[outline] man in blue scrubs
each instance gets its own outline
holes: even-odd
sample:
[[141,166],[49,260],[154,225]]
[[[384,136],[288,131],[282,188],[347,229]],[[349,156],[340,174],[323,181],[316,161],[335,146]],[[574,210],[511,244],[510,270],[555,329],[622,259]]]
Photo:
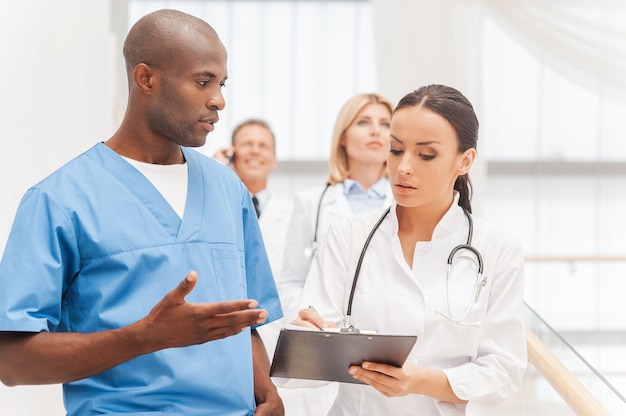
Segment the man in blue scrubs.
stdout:
[[206,22],[175,10],[161,10],[141,18],[130,31],[123,47],[129,82],[129,101],[126,115],[118,131],[107,141],[94,146],[27,191],[19,206],[0,267],[0,380],[7,385],[63,383],[67,415],[121,414],[146,415],[283,415],[283,406],[269,377],[269,360],[255,327],[283,316],[250,195],[236,175],[229,169],[191,149],[203,145],[225,103],[221,90],[227,78],[227,53],[217,34]]

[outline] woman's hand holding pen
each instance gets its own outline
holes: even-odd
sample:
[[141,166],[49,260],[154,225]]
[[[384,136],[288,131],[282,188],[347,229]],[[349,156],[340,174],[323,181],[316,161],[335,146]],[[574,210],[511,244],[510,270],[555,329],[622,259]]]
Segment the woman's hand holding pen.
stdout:
[[309,308],[301,309],[298,313],[298,317],[291,324],[295,325],[312,328],[321,329],[328,328],[332,328],[337,327],[335,323],[327,321],[316,311],[314,307],[310,306]]

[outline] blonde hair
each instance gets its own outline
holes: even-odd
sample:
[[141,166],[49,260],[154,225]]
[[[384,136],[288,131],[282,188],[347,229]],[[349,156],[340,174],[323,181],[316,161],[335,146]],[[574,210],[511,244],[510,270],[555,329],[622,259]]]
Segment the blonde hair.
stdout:
[[330,157],[329,162],[329,176],[327,182],[330,185],[342,182],[349,176],[349,166],[347,150],[345,146],[341,144],[341,140],[347,129],[353,122],[357,116],[367,105],[374,104],[381,104],[387,107],[392,114],[394,107],[389,100],[379,94],[373,93],[368,94],[359,94],[353,97],[344,104],[337,117],[333,131]]

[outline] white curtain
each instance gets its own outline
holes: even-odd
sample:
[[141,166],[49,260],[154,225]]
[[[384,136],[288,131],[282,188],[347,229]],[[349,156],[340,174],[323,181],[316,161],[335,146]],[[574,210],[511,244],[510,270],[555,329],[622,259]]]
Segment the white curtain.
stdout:
[[623,115],[626,111],[626,27],[626,1],[540,1],[536,0],[512,1],[483,0],[483,46],[481,76],[485,106],[483,135],[489,160],[589,162],[618,163],[626,161],[626,122]]
[[[489,160],[503,162],[498,173],[489,172],[485,216],[520,238],[527,255],[540,257],[581,256],[624,256],[626,221],[621,213],[626,209],[626,198],[622,190],[626,185],[626,57],[626,1],[550,0],[499,1],[483,0],[482,7],[484,17],[480,77],[483,100],[482,135]],[[623,331],[626,306],[621,295],[626,287],[624,262],[529,262],[526,266],[526,301],[557,329],[576,331]]]
[[520,1],[484,0],[485,9],[497,23],[543,62],[575,81],[592,89],[626,100],[626,2],[618,0],[528,0]]

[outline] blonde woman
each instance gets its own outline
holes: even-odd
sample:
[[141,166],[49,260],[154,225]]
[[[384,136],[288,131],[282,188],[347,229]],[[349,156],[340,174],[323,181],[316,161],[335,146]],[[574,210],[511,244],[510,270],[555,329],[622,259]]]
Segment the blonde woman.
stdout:
[[279,285],[285,316],[290,319],[297,314],[297,305],[313,257],[317,248],[323,241],[330,224],[334,219],[347,217],[378,209],[390,204],[392,195],[386,173],[386,159],[389,147],[389,133],[390,121],[393,105],[385,98],[378,94],[359,94],[347,101],[341,109],[334,126],[329,165],[329,176],[325,185],[302,191],[295,195],[294,205],[288,229],[293,231],[288,234]]
[[[390,120],[393,107],[390,101],[378,94],[357,94],[348,100],[341,109],[335,122],[329,165],[329,176],[326,184],[296,193],[287,235],[281,273],[276,277],[285,317],[289,323],[296,315],[300,297],[316,248],[322,244],[330,225],[334,220],[380,209],[391,204],[392,194],[386,172],[386,160],[389,149]],[[287,414],[310,415],[325,414],[336,394],[336,386],[327,386],[313,391],[299,390],[281,391]],[[298,395],[298,400],[290,400],[291,395]]]

